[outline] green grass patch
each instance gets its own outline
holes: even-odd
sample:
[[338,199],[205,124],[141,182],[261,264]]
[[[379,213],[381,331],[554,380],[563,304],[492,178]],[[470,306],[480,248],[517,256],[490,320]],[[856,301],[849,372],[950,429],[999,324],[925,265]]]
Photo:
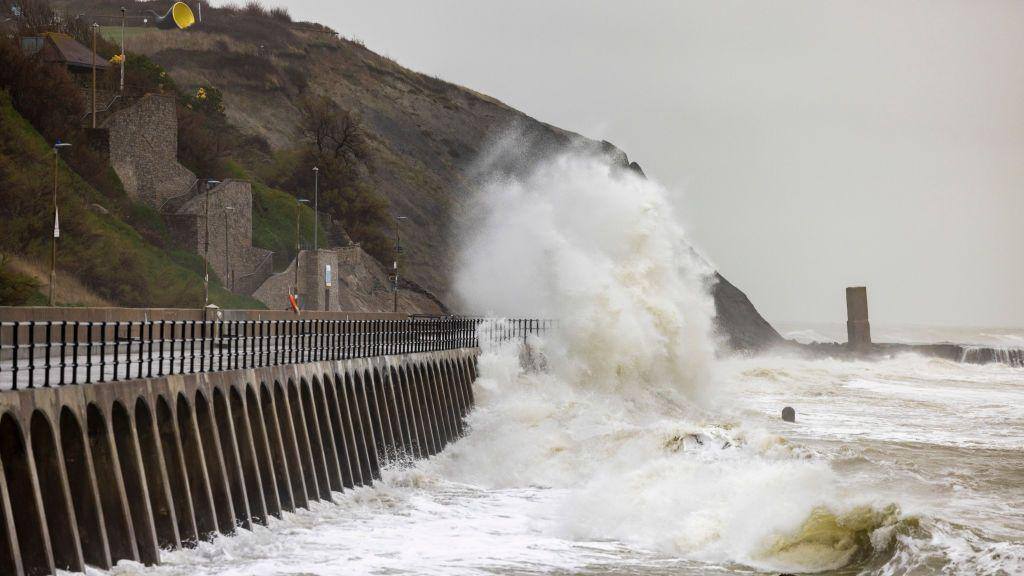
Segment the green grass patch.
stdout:
[[[202,260],[198,255],[166,251],[153,242],[166,235],[166,231],[150,210],[132,206],[130,219],[139,224],[138,230],[119,218],[116,213],[100,214],[89,209],[89,203],[102,201],[103,196],[62,163],[58,172],[58,193],[61,221],[61,236],[58,242],[58,270],[71,274],[100,297],[120,305],[138,307],[201,307],[203,302]],[[52,202],[53,154],[48,143],[14,110],[6,93],[0,93],[0,223],[0,250],[48,260],[53,222]],[[211,300],[225,307],[264,308],[257,300],[227,292],[216,281],[211,287]]]
[[[253,198],[253,245],[270,250],[274,252],[274,269],[281,272],[296,256],[296,217],[299,221],[298,240],[302,249],[311,249],[313,245],[314,231],[314,211],[311,204],[299,204],[295,195],[270,187],[263,183],[237,164],[229,162],[230,177],[252,181]],[[323,224],[325,219],[321,213],[321,224],[318,231],[318,242],[320,247],[328,247],[328,231]]]
[[[101,26],[99,32],[103,38],[119,46],[121,42],[122,34],[120,26]],[[153,29],[152,27],[138,27],[126,26],[124,30],[124,37],[126,42],[135,37]]]

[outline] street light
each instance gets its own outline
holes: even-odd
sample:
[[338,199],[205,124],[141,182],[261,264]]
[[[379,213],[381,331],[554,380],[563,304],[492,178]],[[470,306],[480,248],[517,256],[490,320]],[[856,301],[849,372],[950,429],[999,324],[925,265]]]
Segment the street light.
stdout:
[[120,78],[119,92],[123,95],[125,82],[125,62],[126,58],[125,47],[125,32],[126,10],[125,6],[120,8],[121,14],[121,47]]
[[232,206],[224,206],[224,213],[225,243],[225,284],[230,283],[229,290],[233,291],[233,281],[231,277],[228,240],[229,236],[228,229],[228,213],[236,208]]
[[408,218],[404,216],[395,216],[396,223],[395,226],[396,239],[395,250],[395,258],[393,262],[393,274],[394,278],[393,293],[393,313],[397,313],[398,307],[398,296],[399,278],[398,261],[401,251],[402,251],[400,241],[400,222]]
[[300,240],[300,209],[302,204],[309,204],[309,199],[297,199],[296,208],[296,251],[295,274],[294,295],[298,298],[299,274],[299,267],[301,251]]
[[315,187],[314,210],[315,215],[314,224],[314,252],[318,251],[318,182],[319,168],[314,165],[313,169],[315,181]]
[[96,53],[97,33],[99,29],[99,24],[94,22],[91,27],[92,29],[92,125],[91,127],[95,129],[97,126],[96,120],[97,108],[97,104],[96,100],[97,96]]
[[51,251],[50,285],[49,290],[49,306],[54,306],[56,252],[57,240],[59,237],[59,216],[57,198],[59,149],[71,147],[71,143],[63,143],[58,140],[53,146],[54,156],[53,185],[53,197],[54,223]]
[[204,183],[206,184],[205,195],[205,231],[204,254],[204,309],[209,306],[209,258],[210,236],[209,218],[210,198],[210,190],[215,186],[221,184],[218,180],[209,179]]

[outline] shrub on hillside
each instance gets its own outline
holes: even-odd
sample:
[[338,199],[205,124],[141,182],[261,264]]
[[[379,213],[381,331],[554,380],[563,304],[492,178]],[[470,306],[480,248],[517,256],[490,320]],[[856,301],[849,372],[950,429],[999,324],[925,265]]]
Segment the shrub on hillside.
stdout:
[[177,92],[177,87],[173,80],[163,68],[144,55],[128,52],[125,64],[126,90],[128,98],[137,98],[149,93],[155,93],[160,94]]
[[28,304],[32,297],[36,295],[40,285],[36,280],[29,276],[20,273],[12,269],[7,256],[0,254],[0,306],[20,306]]
[[26,57],[13,39],[0,37],[0,89],[7,91],[14,107],[50,141],[60,138],[69,139],[69,129],[79,126],[85,105],[81,92],[62,66],[43,63],[39,57]]
[[273,8],[269,10],[269,16],[277,20],[284,22],[291,23],[292,19],[288,9],[286,7],[282,7],[278,6]]
[[230,4],[208,9],[202,27],[208,33],[225,35],[231,38],[263,47],[268,50],[282,49],[294,43],[295,35],[291,27],[291,22],[268,11],[260,3],[249,3],[242,7]]
[[350,238],[363,246],[366,251],[384,263],[392,258],[391,223],[386,199],[368,184],[362,176],[368,170],[369,150],[358,116],[326,98],[318,97],[305,99],[301,104],[305,145],[297,149],[278,153],[261,174],[266,181],[276,188],[295,191],[301,197],[312,198],[314,187],[314,166],[319,167],[319,192],[320,208],[333,220],[339,221]]
[[178,161],[200,177],[223,179],[226,171],[224,161],[232,149],[232,132],[228,131],[226,121],[219,121],[187,107],[178,106]]
[[256,0],[248,0],[242,8],[242,12],[251,16],[264,17],[268,16],[268,11],[262,4]]

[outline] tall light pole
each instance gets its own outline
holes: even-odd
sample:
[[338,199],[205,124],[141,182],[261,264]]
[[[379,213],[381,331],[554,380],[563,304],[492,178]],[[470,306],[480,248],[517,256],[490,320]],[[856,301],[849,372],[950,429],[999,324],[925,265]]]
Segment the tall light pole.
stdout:
[[224,209],[225,251],[225,272],[226,276],[224,280],[226,285],[230,282],[229,290],[233,290],[233,281],[231,281],[231,274],[229,254],[229,246],[228,241],[229,237],[228,226],[228,213],[236,208],[232,206],[225,206]]
[[97,35],[99,24],[94,22],[91,27],[92,29],[92,107],[92,125],[91,127],[95,129],[97,126],[97,105],[96,101],[97,95],[96,53]]
[[204,264],[204,310],[209,304],[209,258],[210,236],[209,216],[210,200],[210,191],[212,187],[220,184],[220,181],[209,179],[206,181],[205,198],[205,219]]
[[408,218],[404,216],[396,216],[395,231],[396,235],[395,256],[393,263],[393,274],[394,278],[393,291],[393,313],[397,313],[398,309],[398,299],[399,277],[398,260],[402,250],[400,242],[400,222]]
[[296,255],[295,270],[294,295],[298,298],[299,276],[299,270],[301,250],[300,241],[300,215],[301,205],[310,203],[308,199],[297,199],[296,208]]
[[313,168],[315,184],[314,211],[315,215],[314,224],[314,252],[317,252],[318,248],[318,180],[319,168],[315,166]]
[[50,285],[49,290],[49,306],[54,306],[55,302],[54,298],[56,253],[57,240],[59,237],[59,216],[57,198],[58,169],[59,153],[59,149],[70,147],[71,143],[63,143],[58,140],[53,146],[54,156],[53,185],[53,198],[54,224],[51,249]]
[[125,6],[120,8],[121,14],[121,51],[120,74],[120,82],[119,91],[123,96],[125,80],[125,62],[126,58],[125,47],[125,32],[126,10]]

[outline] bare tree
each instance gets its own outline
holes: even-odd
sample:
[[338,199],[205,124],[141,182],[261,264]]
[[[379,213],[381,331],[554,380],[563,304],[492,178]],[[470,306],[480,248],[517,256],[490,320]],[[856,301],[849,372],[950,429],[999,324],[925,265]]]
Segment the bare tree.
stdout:
[[348,164],[366,157],[365,141],[359,118],[351,112],[339,106],[332,100],[324,96],[305,98],[300,105],[303,116],[303,130],[313,142],[319,154],[337,162]]
[[0,0],[0,19],[12,19],[16,24],[20,34],[39,34],[43,32],[58,30],[60,23],[57,15],[46,0]]

